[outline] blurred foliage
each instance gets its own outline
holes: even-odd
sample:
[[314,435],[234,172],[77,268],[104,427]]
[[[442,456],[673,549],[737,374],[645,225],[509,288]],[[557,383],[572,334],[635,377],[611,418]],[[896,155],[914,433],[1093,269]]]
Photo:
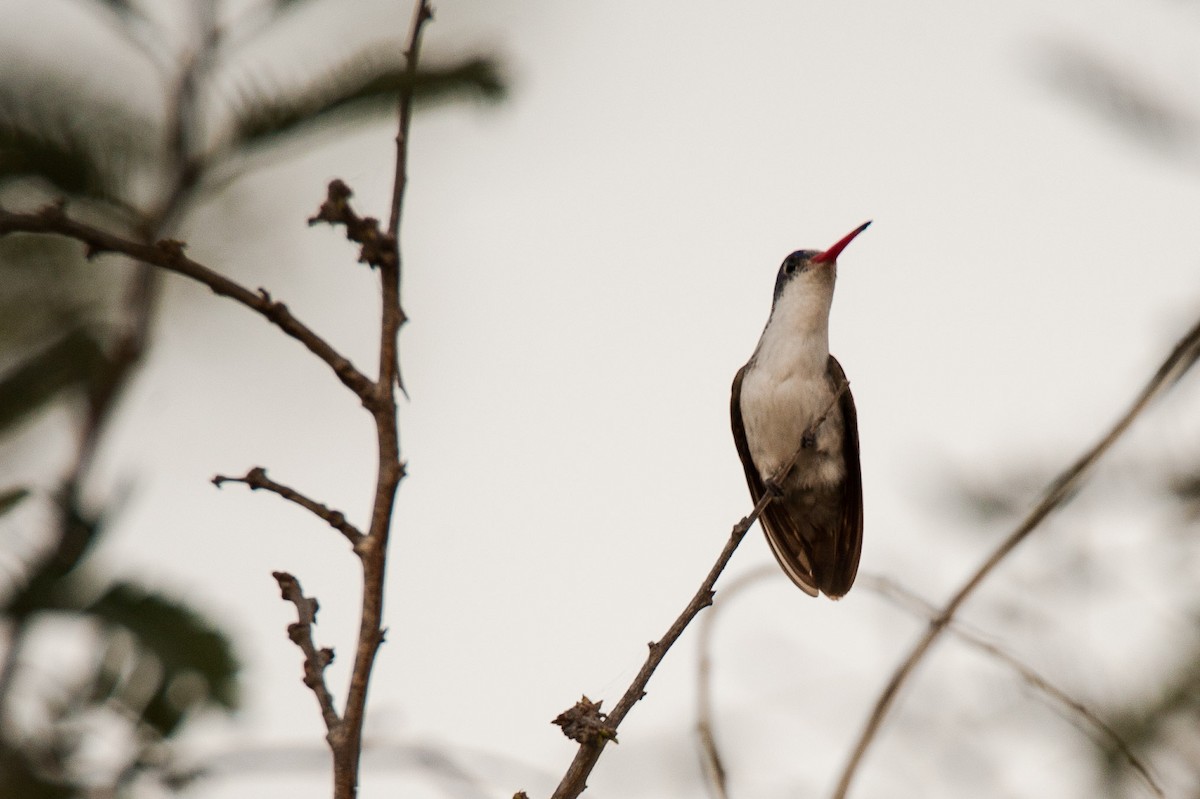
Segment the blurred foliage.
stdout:
[[472,58],[448,67],[424,67],[412,75],[401,65],[371,58],[369,53],[360,53],[346,63],[330,70],[299,90],[288,92],[253,92],[254,98],[237,111],[231,132],[233,146],[243,148],[274,143],[276,139],[285,135],[306,132],[331,123],[353,122],[394,112],[399,91],[411,91],[418,102],[475,97],[494,100],[504,96],[504,85],[492,61],[481,58]]
[[[101,268],[87,263],[76,242],[15,234],[0,240],[0,448],[62,446],[62,418],[70,420],[74,455],[49,486],[35,475],[2,476],[0,518],[18,534],[0,538],[2,564],[18,564],[0,572],[0,797],[122,796],[147,779],[164,791],[179,790],[197,774],[177,765],[171,742],[199,713],[235,711],[238,703],[238,664],[229,636],[188,602],[106,572],[90,558],[116,514],[113,502],[85,502],[83,487],[122,388],[132,379],[149,342],[157,274],[109,259]],[[309,78],[284,82],[243,66],[266,32],[324,0],[269,0],[246,7],[239,18],[219,21],[216,0],[173,6],[173,13],[192,15],[182,42],[159,17],[167,8],[128,0],[74,0],[81,15],[90,20],[96,13],[120,35],[114,41],[150,66],[158,85],[107,79],[102,91],[70,71],[70,58],[0,72],[0,203],[27,208],[64,198],[74,213],[128,236],[150,241],[168,234],[189,209],[285,140],[342,125],[396,114],[398,92],[411,91],[419,101],[501,97],[503,85],[494,61],[473,56],[409,72],[399,42],[343,52],[338,64],[321,66],[303,46],[293,47],[286,75],[302,70]],[[61,663],[40,653],[49,639],[73,653]],[[161,116],[146,113],[146,91],[154,91]],[[101,739],[109,754],[98,763],[93,750]],[[23,459],[5,456],[17,473]],[[58,51],[56,42],[45,42],[43,52]]]
[[1149,79],[1137,73],[1132,65],[1123,63],[1091,46],[1066,39],[1061,39],[1042,46],[1040,67],[1043,77],[1051,86],[1096,115],[1110,127],[1128,134],[1135,140],[1170,156],[1184,156],[1195,150],[1200,137],[1200,124],[1195,113]]
[[[1099,46],[1071,38],[1059,37],[1040,43],[1038,65],[1041,77],[1064,97],[1095,115],[1105,127],[1120,132],[1161,155],[1184,163],[1200,151],[1200,115],[1195,104],[1152,79],[1138,64],[1103,51]],[[1192,613],[1193,642],[1177,641],[1178,650],[1155,654],[1146,681],[1153,689],[1135,697],[1109,697],[1101,713],[1138,755],[1150,763],[1169,764],[1176,783],[1189,786],[1177,795],[1200,798],[1200,644],[1200,614]],[[1195,524],[1200,515],[1200,457],[1182,465],[1156,453],[1147,453],[1138,464],[1126,468],[1125,482],[1132,480],[1151,489],[1173,511],[1168,517],[1178,526],[1160,536],[1163,560],[1183,567],[1196,561]],[[1109,796],[1125,796],[1133,778],[1128,761],[1110,746],[1097,742],[1097,769]],[[1013,500],[1012,479],[1005,486],[971,492],[973,504],[989,514]],[[1123,486],[1114,486],[1098,501],[1111,511],[1119,509]],[[1200,605],[1200,592],[1193,583],[1187,602]]]
[[68,332],[45,349],[34,354],[18,366],[0,377],[0,435],[68,390],[76,386],[85,387],[94,383],[103,372],[106,358],[100,342],[85,328],[77,328]]

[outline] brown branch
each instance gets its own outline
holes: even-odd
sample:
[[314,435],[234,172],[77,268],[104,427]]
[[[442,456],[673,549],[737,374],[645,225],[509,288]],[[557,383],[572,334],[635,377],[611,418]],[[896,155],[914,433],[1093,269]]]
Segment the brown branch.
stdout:
[[[367,406],[374,419],[377,436],[378,472],[368,534],[357,548],[363,568],[363,588],[359,635],[348,689],[342,739],[331,743],[334,761],[335,799],[355,799],[368,688],[375,659],[386,632],[382,626],[387,550],[397,488],[406,473],[400,455],[395,387],[403,388],[399,376],[398,333],[406,318],[400,302],[401,256],[397,234],[406,179],[412,93],[401,92],[397,145],[396,183],[387,234],[377,234],[378,228],[373,221],[369,228],[359,227],[381,250],[377,265],[381,284],[381,319],[378,380],[373,384]],[[418,0],[409,36],[407,52],[409,70],[415,71],[424,24],[433,16],[427,0]],[[344,210],[349,195],[338,188]],[[365,241],[362,256],[368,255]]]
[[[1165,792],[1152,776],[1148,768],[1136,755],[1120,734],[1084,704],[1056,686],[1014,655],[955,622],[950,627],[955,636],[1003,663],[1016,672],[1023,681],[1100,732],[1126,760],[1155,796],[1165,799]],[[866,575],[862,582],[866,587],[912,613],[933,620],[940,613],[934,605],[890,578],[882,576]]]
[[365,401],[372,395],[373,383],[321,337],[293,316],[285,304],[276,301],[263,289],[254,292],[184,255],[184,243],[167,239],[152,244],[144,244],[121,237],[70,218],[62,205],[52,205],[34,213],[13,213],[0,208],[0,236],[21,232],[63,235],[85,243],[88,258],[107,252],[121,253],[141,262],[186,276],[209,287],[215,294],[229,298],[260,314],[303,345],[331,368],[344,385]]
[[225,483],[229,482],[246,484],[251,490],[266,490],[304,508],[327,523],[331,527],[341,532],[357,552],[364,536],[358,528],[346,520],[345,515],[340,511],[333,510],[321,503],[315,501],[287,486],[270,479],[263,467],[254,467],[242,478],[220,475],[214,476],[211,482],[219,488]]
[[[396,162],[391,209],[389,217],[388,232],[396,249],[396,267],[395,330],[384,343],[392,348],[391,361],[395,385],[407,396],[395,347],[399,330],[408,320],[399,297],[399,284],[401,277],[401,264],[398,241],[400,223],[408,180],[408,150],[415,80],[408,80],[398,99],[398,124],[396,140]],[[424,24],[433,19],[433,10],[428,0],[418,0],[414,9],[408,47],[405,54],[406,68],[409,78],[414,78],[418,65],[422,38],[421,34]]]
[[[645,689],[654,672],[669,650],[700,611],[712,604],[715,593],[713,587],[750,527],[774,498],[773,492],[766,491],[748,515],[735,524],[724,547],[695,594],[661,639],[649,644],[649,654],[641,669],[614,708],[604,719],[610,734],[590,736],[582,742],[570,766],[553,794],[551,799],[575,799],[587,788],[586,781],[609,740],[616,741],[616,732],[624,718],[645,695]],[[790,458],[771,479],[774,483],[781,484],[794,466],[809,439],[825,421],[849,386],[848,381],[843,381],[824,412],[806,430],[799,445]]]
[[316,214],[307,220],[310,227],[322,221],[332,226],[341,225],[346,227],[346,238],[361,245],[359,261],[380,269],[393,267],[399,257],[394,236],[380,230],[378,220],[371,217],[360,217],[349,204],[349,198],[353,196],[352,190],[340,179],[335,179],[327,186],[327,197]]
[[[399,122],[396,139],[397,155],[391,211],[389,219],[388,232],[396,239],[399,235],[399,227],[407,181],[407,164],[408,142],[413,100],[413,89],[414,81],[409,80],[399,96],[398,107]],[[415,74],[419,60],[422,28],[434,15],[428,0],[419,0],[415,7],[407,50],[405,54],[407,74],[410,78]]]
[[297,579],[287,572],[273,572],[273,576],[279,585],[283,599],[296,606],[299,621],[288,625],[288,636],[304,653],[304,682],[316,696],[327,730],[327,739],[333,744],[343,724],[336,711],[332,695],[325,682],[324,671],[334,659],[334,651],[328,648],[318,649],[313,642],[312,627],[316,622],[316,616],[319,606],[315,598],[305,597]]
[[1027,517],[983,562],[930,622],[929,627],[896,669],[881,693],[845,765],[832,798],[845,799],[854,776],[902,687],[953,619],[962,605],[999,564],[1055,510],[1074,495],[1091,469],[1123,434],[1152,401],[1169,388],[1193,366],[1200,354],[1200,321],[1180,340],[1126,412],[1105,435],[1053,481],[1042,500],[1033,508]]

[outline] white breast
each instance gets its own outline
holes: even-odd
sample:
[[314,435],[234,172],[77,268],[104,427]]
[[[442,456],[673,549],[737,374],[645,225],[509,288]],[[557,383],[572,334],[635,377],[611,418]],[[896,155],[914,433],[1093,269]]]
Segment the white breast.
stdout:
[[[748,447],[755,466],[763,480],[772,478],[800,446],[804,432],[831,406],[833,395],[824,372],[819,375],[773,375],[765,369],[752,367],[742,381],[741,408]],[[844,463],[841,456],[842,440],[842,420],[840,410],[836,406],[816,432],[815,447],[802,452],[788,484],[806,487],[839,482],[844,476]]]
[[747,442],[755,466],[764,480],[773,477],[799,447],[805,431],[823,414],[829,411],[826,421],[816,431],[816,446],[801,453],[789,483],[807,486],[834,483],[844,478],[844,463],[841,455],[843,426],[840,409],[835,406],[830,410],[834,395],[828,380],[828,317],[832,294],[832,280],[827,287],[788,286],[778,301],[742,382],[740,401]]

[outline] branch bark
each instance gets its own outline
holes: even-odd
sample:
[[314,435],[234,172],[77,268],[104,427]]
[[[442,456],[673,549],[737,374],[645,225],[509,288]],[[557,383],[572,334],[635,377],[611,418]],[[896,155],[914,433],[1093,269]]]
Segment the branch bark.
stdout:
[[219,488],[226,482],[244,483],[252,490],[266,490],[304,508],[343,534],[357,552],[365,536],[357,527],[347,521],[344,514],[312,499],[283,484],[277,482],[269,478],[265,469],[261,467],[253,467],[243,478],[215,475],[211,482]]
[[1054,511],[1075,494],[1092,468],[1154,400],[1177,382],[1195,363],[1200,354],[1200,321],[1180,340],[1123,416],[1090,448],[1052,482],[1043,498],[1031,511],[1023,522],[992,552],[930,621],[929,627],[898,666],[878,697],[842,771],[832,797],[836,799],[845,799],[855,775],[901,689],[953,620],[960,608],[996,567]]
[[[363,590],[359,635],[344,714],[345,740],[333,748],[336,799],[353,799],[356,795],[368,688],[376,656],[386,634],[382,626],[387,550],[396,493],[406,471],[400,457],[395,387],[401,387],[398,356],[398,334],[406,319],[400,302],[401,256],[398,234],[402,200],[407,180],[407,164],[412,95],[411,90],[401,93],[399,104],[396,177],[388,233],[380,243],[391,250],[377,263],[381,285],[381,319],[378,378],[372,388],[372,401],[366,405],[373,415],[377,434],[378,471],[370,524],[367,535],[358,548],[363,570]],[[415,71],[424,25],[433,16],[428,0],[417,0],[407,46],[408,68]]]

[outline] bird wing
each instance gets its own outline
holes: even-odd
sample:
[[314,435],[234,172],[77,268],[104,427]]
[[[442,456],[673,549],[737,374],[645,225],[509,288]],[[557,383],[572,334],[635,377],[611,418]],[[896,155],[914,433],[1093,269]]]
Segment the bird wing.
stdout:
[[[814,597],[818,595],[818,588],[812,570],[808,546],[793,518],[780,502],[769,502],[760,518],[760,523],[771,549],[780,565],[789,578],[805,593]],[[731,419],[734,441],[742,463],[752,499],[757,505],[766,489],[753,462],[746,437],[740,402],[742,383],[749,363],[736,373],[733,383],[731,395]],[[856,454],[854,464],[857,473],[858,462]],[[857,454],[857,437],[854,448]],[[842,397],[848,397],[848,390]],[[858,565],[855,557],[855,571]]]
[[[861,554],[863,527],[863,506],[859,440],[856,407],[849,387],[840,395],[839,404],[843,426],[843,450],[846,472],[839,526],[835,534],[835,570],[822,588],[832,599],[842,596],[851,588],[856,576]],[[835,391],[846,381],[846,376],[839,362],[831,354],[828,363],[828,375]]]

